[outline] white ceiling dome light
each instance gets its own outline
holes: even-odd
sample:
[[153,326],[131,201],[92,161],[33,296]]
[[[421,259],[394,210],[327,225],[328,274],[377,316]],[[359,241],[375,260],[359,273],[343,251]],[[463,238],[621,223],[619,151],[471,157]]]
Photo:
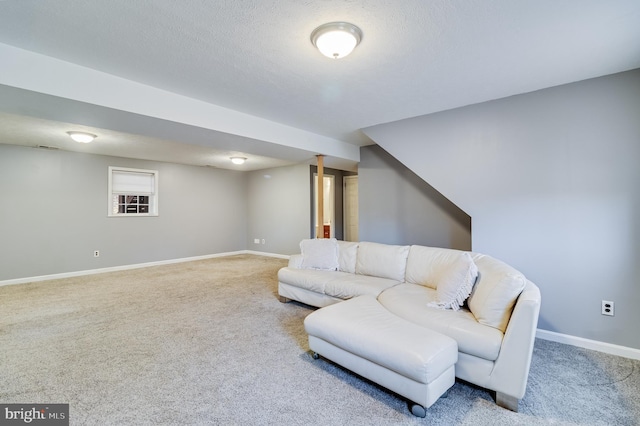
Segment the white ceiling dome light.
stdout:
[[331,22],[317,27],[311,34],[311,41],[322,54],[333,59],[339,59],[349,55],[360,42],[362,38],[362,31],[356,26],[352,24],[344,22]]
[[97,136],[93,134],[85,132],[73,131],[68,131],[67,134],[75,141],[81,143],[89,143],[93,141]]
[[231,160],[233,164],[239,165],[243,164],[246,160],[246,158],[244,157],[230,157],[230,161]]

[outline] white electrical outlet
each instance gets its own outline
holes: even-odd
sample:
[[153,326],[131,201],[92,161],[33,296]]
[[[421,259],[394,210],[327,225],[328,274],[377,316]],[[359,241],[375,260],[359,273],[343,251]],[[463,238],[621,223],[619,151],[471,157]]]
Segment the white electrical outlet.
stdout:
[[262,244],[265,244],[266,242],[265,238],[264,240],[263,238],[261,241]]
[[99,257],[100,255],[100,251],[98,250],[94,250],[93,254],[95,258],[96,257]]
[[254,240],[254,244],[260,244],[260,239],[256,238]]
[[601,307],[601,314],[604,315],[610,316],[614,316],[614,303],[615,302],[611,301],[602,300]]

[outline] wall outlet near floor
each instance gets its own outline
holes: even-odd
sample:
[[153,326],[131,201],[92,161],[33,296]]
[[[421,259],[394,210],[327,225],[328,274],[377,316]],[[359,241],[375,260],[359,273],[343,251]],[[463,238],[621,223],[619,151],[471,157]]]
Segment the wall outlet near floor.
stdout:
[[262,244],[265,244],[266,242],[265,238],[264,240],[263,238],[261,241]]
[[615,302],[611,301],[602,300],[601,307],[601,314],[604,315],[610,316],[614,316],[614,303]]
[[100,251],[98,250],[94,250],[93,255],[95,257],[99,257],[100,255]]
[[260,244],[260,239],[256,238],[254,240],[254,244]]

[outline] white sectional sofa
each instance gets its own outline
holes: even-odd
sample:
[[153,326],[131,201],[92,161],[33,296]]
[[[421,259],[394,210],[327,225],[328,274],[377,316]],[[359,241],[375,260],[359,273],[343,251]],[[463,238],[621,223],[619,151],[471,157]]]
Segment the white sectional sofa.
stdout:
[[389,312],[405,320],[454,339],[458,346],[458,356],[455,365],[455,377],[496,392],[496,403],[517,412],[519,401],[525,394],[541,300],[539,289],[520,272],[501,261],[483,254],[434,247],[389,245],[367,242],[354,243],[331,240],[304,240],[301,244],[301,254],[291,256],[288,266],[278,272],[280,301],[294,300],[320,308],[363,295],[373,296]]

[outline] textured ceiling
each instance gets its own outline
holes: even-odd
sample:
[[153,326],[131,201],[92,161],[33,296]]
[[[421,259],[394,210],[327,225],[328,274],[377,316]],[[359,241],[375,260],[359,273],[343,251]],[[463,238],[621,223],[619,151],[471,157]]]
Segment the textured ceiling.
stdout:
[[[231,1],[173,0],[8,0],[0,1],[0,43],[17,47],[282,124],[357,145],[371,143],[360,130],[367,127],[640,67],[640,1],[634,0],[442,0],[282,1],[236,0]],[[349,57],[336,61],[325,58],[311,46],[309,35],[317,25],[336,20],[350,21],[363,29],[363,41]]]

